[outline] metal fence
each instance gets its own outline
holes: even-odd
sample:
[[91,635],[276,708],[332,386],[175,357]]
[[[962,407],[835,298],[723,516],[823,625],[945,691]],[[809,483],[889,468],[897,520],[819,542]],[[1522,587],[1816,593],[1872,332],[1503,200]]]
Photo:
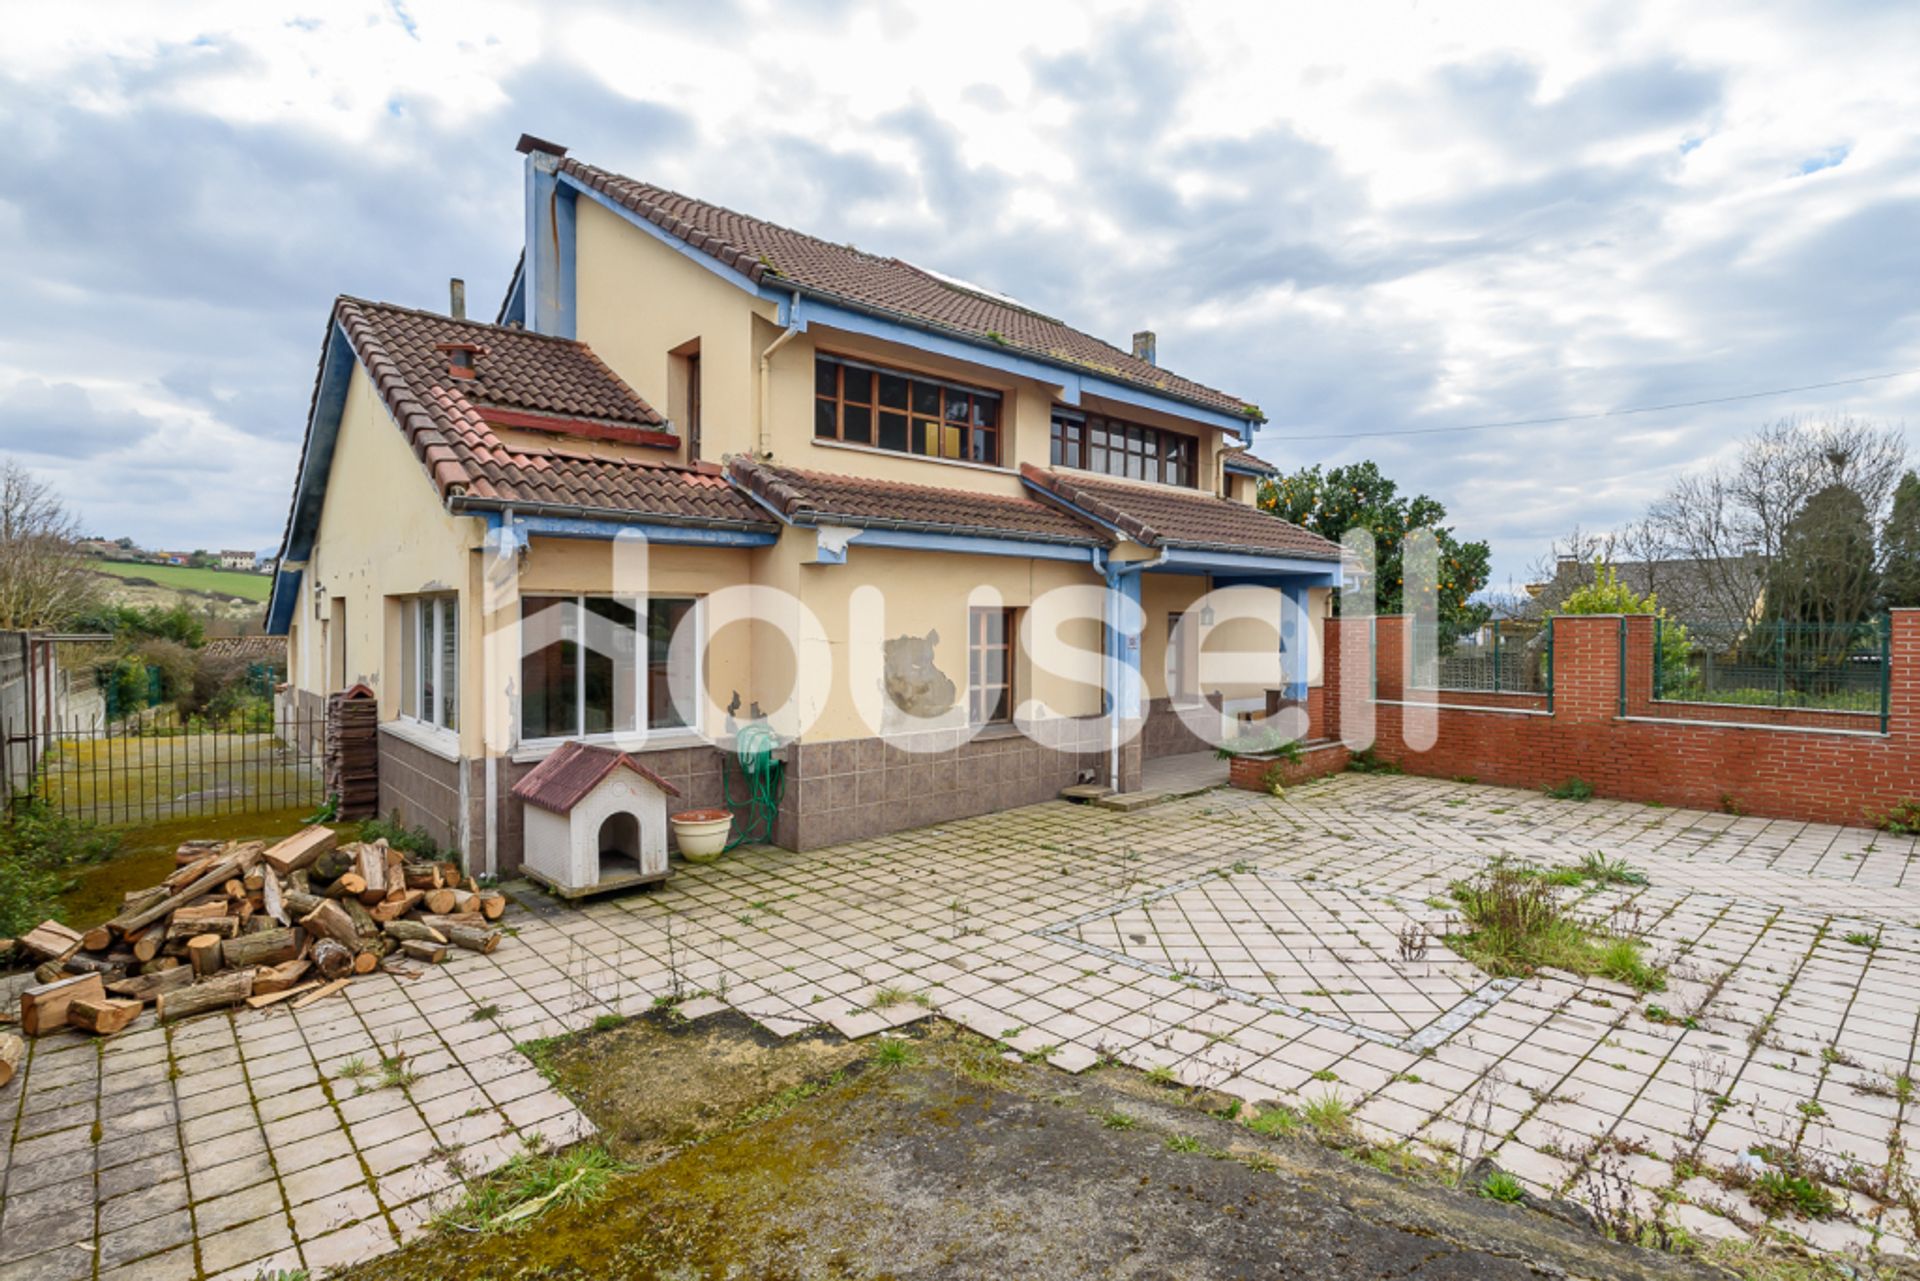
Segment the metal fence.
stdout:
[[1437,690],[1551,695],[1552,689],[1552,620],[1532,621],[1499,620],[1463,630],[1448,624],[1415,620],[1410,629],[1413,652],[1413,687]]
[[152,823],[180,818],[267,811],[319,805],[323,795],[323,764],[316,746],[326,739],[322,717],[282,708],[277,724],[272,706],[257,706],[229,717],[180,720],[170,706],[120,720],[66,718],[32,724],[0,723],[8,742],[31,743],[33,767],[21,772],[13,755],[0,756],[0,782],[9,798],[34,797],[61,815],[107,825]]
[[1891,671],[1891,621],[1885,616],[1849,624],[1801,624],[1779,620],[1730,625],[1695,624],[1681,629],[1656,618],[1654,657],[1654,697],[1659,700],[1867,713],[1887,718]]

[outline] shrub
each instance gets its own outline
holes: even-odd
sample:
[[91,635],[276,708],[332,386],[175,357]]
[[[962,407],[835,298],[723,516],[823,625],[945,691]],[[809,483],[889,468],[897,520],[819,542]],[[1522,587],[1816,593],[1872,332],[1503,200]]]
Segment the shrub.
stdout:
[[1518,1203],[1525,1198],[1525,1188],[1514,1176],[1503,1171],[1496,1170],[1488,1174],[1477,1190],[1480,1196],[1505,1203]]
[[1872,820],[1876,827],[1896,835],[1920,835],[1920,798],[1906,798],[1897,802],[1882,814]]
[[1533,869],[1496,863],[1470,881],[1455,882],[1450,891],[1470,930],[1444,940],[1457,953],[1495,977],[1525,977],[1544,967],[1562,969],[1581,975],[1602,975],[1644,991],[1664,990],[1665,973],[1643,961],[1638,940],[1622,935],[1606,934],[1566,911],[1551,885]]
[[1351,753],[1347,767],[1348,771],[1365,774],[1397,775],[1403,771],[1397,764],[1380,759],[1371,747],[1361,751]]
[[1556,799],[1583,801],[1591,799],[1595,794],[1592,785],[1574,776],[1555,786],[1545,789],[1546,795]]
[[47,918],[60,919],[56,897],[69,886],[73,869],[102,861],[120,850],[120,837],[109,831],[59,815],[38,799],[22,799],[0,827],[0,936],[15,937]]
[[384,839],[391,848],[429,860],[448,858],[453,856],[442,851],[424,827],[409,828],[397,820],[378,816],[361,821],[359,840],[370,842]]

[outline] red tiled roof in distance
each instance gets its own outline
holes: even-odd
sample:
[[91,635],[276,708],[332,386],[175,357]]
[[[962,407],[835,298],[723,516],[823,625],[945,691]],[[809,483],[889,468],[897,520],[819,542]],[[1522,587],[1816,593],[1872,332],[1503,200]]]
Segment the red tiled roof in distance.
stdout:
[[908,321],[945,330],[1111,378],[1235,416],[1258,417],[1242,399],[1175,374],[1104,341],[1012,301],[973,289],[897,258],[864,252],[566,158],[559,170],[637,216],[758,284],[786,282],[841,299],[857,307],[891,313]]
[[605,747],[570,740],[563,743],[517,782],[511,793],[524,802],[557,814],[567,814],[616,768],[629,768],[662,790],[667,796],[676,797],[680,794],[675,787],[629,754]]
[[1162,486],[1093,479],[1076,472],[1048,470],[1023,463],[1021,476],[1042,493],[1052,496],[1117,529],[1145,547],[1182,547],[1338,561],[1342,550],[1336,544],[1269,513],[1205,493]]
[[926,531],[1101,546],[1108,541],[1102,532],[1053,506],[1025,496],[1006,496],[787,468],[736,457],[727,462],[731,479],[796,524],[901,527]]

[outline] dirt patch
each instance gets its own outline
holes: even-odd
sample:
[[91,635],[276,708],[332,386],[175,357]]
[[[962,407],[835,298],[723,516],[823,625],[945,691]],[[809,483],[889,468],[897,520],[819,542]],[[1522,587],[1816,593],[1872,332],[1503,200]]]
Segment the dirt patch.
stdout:
[[850,1046],[825,1033],[782,1045],[729,1015],[687,1029],[651,1018],[539,1048],[538,1056],[606,1132],[610,1147],[634,1164],[595,1205],[552,1211],[522,1231],[491,1236],[439,1232],[400,1253],[345,1274],[362,1281],[602,1278],[938,1278],[1032,1276],[1071,1278],[1401,1277],[1476,1281],[1561,1276],[1631,1279],[1716,1276],[1683,1260],[1617,1246],[1546,1216],[1377,1173],[1304,1141],[1265,1139],[1169,1090],[1142,1089],[1106,1071],[1075,1079],[1043,1067],[1004,1061],[997,1047],[945,1024],[926,1025],[905,1051],[877,1039]]

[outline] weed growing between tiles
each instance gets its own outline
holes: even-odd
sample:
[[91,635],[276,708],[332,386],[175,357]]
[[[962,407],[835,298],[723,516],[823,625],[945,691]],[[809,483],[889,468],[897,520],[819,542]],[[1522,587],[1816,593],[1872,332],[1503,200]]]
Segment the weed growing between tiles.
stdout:
[[1572,911],[1556,890],[1570,882],[1563,875],[1496,861],[1472,878],[1455,882],[1449,889],[1467,928],[1447,936],[1445,942],[1455,952],[1494,977],[1527,977],[1546,967],[1588,977],[1598,975],[1649,993],[1665,990],[1666,972],[1643,959],[1641,940],[1628,934],[1609,932]]

